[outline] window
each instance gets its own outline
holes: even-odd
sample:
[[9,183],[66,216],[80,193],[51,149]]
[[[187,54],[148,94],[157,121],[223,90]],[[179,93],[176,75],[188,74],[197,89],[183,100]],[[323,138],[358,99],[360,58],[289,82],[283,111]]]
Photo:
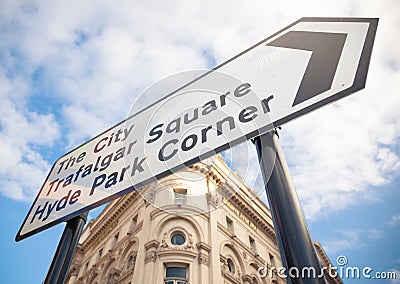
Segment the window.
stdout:
[[249,242],[251,250],[255,252],[256,250],[255,244],[255,240],[251,237],[249,237]]
[[228,271],[233,274],[235,273],[235,267],[233,262],[232,259],[229,258],[227,259]]
[[186,205],[186,203],[187,189],[186,189],[176,188],[178,189],[174,189],[174,204],[177,205]]
[[113,278],[114,278],[112,274],[109,274],[108,278],[107,279],[107,284],[112,284],[113,282]]
[[185,267],[171,266],[167,266],[165,270],[165,275],[164,284],[187,284],[187,268]]
[[135,217],[133,217],[132,222],[132,228],[136,226],[137,224],[138,219],[138,215],[135,215]]
[[233,233],[233,222],[230,218],[226,217],[227,229],[229,232]]
[[100,249],[98,253],[99,257],[100,258],[101,258],[103,253],[103,249]]
[[114,234],[114,238],[113,242],[114,246],[118,241],[119,236],[118,232],[115,236]]
[[254,277],[253,276],[252,283],[253,284],[258,284],[258,282],[256,278]]
[[274,256],[270,254],[269,255],[271,266],[271,267],[275,268],[276,267],[275,260]]
[[186,240],[184,235],[180,233],[174,233],[171,237],[171,243],[174,245],[182,245],[184,244]]

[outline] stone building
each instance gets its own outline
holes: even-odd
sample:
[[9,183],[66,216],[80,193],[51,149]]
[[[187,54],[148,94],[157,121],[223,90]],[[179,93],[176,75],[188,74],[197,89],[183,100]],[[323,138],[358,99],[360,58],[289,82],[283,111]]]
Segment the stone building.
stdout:
[[[253,284],[260,283],[287,283],[276,271],[270,274],[270,268],[282,266],[270,212],[266,206],[243,182],[241,178],[230,170],[220,155],[201,162],[136,191],[111,202],[96,219],[89,222],[82,235],[67,278],[67,283],[92,283],[151,284],[162,283],[166,284],[237,283]],[[317,251],[324,266],[330,262],[318,242]],[[342,283],[340,279],[329,279],[329,283]],[[266,266],[269,271],[265,277],[260,277]]]

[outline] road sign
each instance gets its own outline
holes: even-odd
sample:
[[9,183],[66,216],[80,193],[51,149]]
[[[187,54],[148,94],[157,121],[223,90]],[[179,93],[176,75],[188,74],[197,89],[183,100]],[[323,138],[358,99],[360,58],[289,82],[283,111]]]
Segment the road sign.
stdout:
[[16,237],[18,241],[143,186],[201,160],[268,131],[293,119],[359,90],[364,87],[378,20],[366,18],[303,18],[206,73],[182,86],[159,101],[131,116],[63,156],[55,162]]

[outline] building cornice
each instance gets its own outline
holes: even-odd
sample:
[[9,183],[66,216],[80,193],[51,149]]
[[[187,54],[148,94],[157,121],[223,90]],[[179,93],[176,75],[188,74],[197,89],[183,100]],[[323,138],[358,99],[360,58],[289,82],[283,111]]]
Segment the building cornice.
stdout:
[[[157,217],[164,214],[169,213],[167,214],[175,217],[178,218],[185,216],[185,213],[189,213],[192,215],[193,213],[197,213],[196,216],[200,216],[207,220],[209,219],[209,213],[198,209],[198,207],[186,205],[176,206],[178,205],[166,205],[168,206],[163,206],[159,208],[155,208],[152,212],[151,210],[150,216],[151,220],[153,220]],[[179,208],[180,211],[175,213],[173,210],[177,210]]]
[[200,242],[196,244],[196,248],[197,247],[199,251],[202,250],[203,250],[209,253],[211,250],[211,246],[210,246],[207,244],[203,242]]
[[265,221],[263,217],[255,211],[253,207],[244,200],[237,194],[236,194],[232,196],[232,197],[229,201],[235,205],[251,220],[268,235],[276,242],[276,235],[274,229],[274,227],[269,222]]
[[183,257],[187,257],[193,259],[198,255],[197,253],[190,250],[176,249],[164,249],[166,250],[161,250],[157,252],[157,254],[159,257],[172,256],[175,258]]
[[117,226],[118,222],[118,218],[125,210],[128,206],[136,200],[140,195],[136,192],[128,195],[119,202],[118,206],[114,209],[107,212],[108,214],[103,215],[96,225],[96,226],[90,229],[90,236],[83,242],[82,247],[85,250],[93,246],[94,247],[101,243],[102,240],[106,238],[111,231]]
[[144,245],[146,250],[146,251],[152,249],[150,248],[157,249],[159,245],[159,242],[156,240],[152,240],[148,242]]
[[[332,264],[330,260],[326,254],[320,243],[314,240],[313,239],[313,244],[317,252],[318,255],[322,261],[319,262],[322,262],[321,265],[325,266],[327,265],[332,267]],[[330,279],[336,282],[336,283],[343,284],[343,282],[340,276],[333,277],[326,271],[328,270],[324,270],[325,277]]]

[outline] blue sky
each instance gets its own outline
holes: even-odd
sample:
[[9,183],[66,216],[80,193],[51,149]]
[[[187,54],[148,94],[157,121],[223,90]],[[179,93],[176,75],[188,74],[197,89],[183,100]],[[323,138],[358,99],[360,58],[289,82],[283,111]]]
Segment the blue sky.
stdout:
[[[378,17],[380,20],[365,90],[287,124],[281,130],[281,141],[313,238],[321,242],[334,264],[337,257],[344,254],[348,259],[349,265],[363,267],[368,266],[379,272],[397,271],[398,281],[379,280],[383,283],[400,283],[400,250],[398,244],[400,233],[400,97],[398,91],[400,84],[400,40],[398,33],[400,26],[400,2],[395,0],[371,1],[355,1],[343,0],[326,2],[322,5],[320,1],[226,1],[174,1],[170,2],[120,1],[27,1],[5,0],[0,3],[0,203],[0,210],[3,220],[0,229],[1,267],[4,283],[39,283],[44,279],[64,225],[59,225],[15,244],[14,238],[52,164],[59,156],[125,118],[138,95],[152,83],[177,72],[211,67],[228,59],[250,46],[304,16],[349,17]],[[247,171],[242,163],[235,164],[235,171],[244,176],[247,182],[259,186],[256,169]],[[241,145],[252,149],[250,160],[256,164],[257,160],[253,145]],[[359,280],[344,279],[346,283],[367,283],[365,279]],[[240,162],[240,148],[235,151]]]

